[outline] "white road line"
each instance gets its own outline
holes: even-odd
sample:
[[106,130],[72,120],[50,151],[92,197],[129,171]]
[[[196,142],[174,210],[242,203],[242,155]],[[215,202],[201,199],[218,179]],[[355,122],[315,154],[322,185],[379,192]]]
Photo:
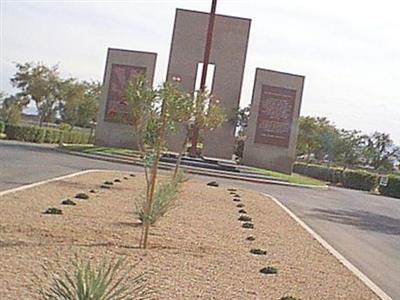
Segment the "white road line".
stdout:
[[0,191],[0,197],[4,195],[16,192],[30,188],[57,181],[62,180],[89,173],[96,172],[116,172],[113,170],[107,170],[93,169],[89,169],[91,170],[87,170],[81,171],[66,175],[45,180],[25,185],[7,190],[3,191]]
[[326,241],[312,229],[295,215],[292,211],[283,204],[276,198],[268,194],[262,193],[266,197],[270,198],[278,205],[291,217],[309,233],[315,239],[334,256],[346,267],[355,275],[376,294],[383,300],[391,300],[393,299],[389,296],[371,280],[356,267]]

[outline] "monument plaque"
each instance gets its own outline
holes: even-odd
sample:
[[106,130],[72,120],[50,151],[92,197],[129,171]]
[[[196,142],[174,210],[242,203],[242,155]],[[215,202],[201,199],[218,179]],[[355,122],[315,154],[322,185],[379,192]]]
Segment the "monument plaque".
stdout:
[[294,106],[296,94],[296,90],[288,89],[280,87],[268,85],[262,85],[260,101],[260,107],[258,112],[256,133],[255,134],[255,143],[276,145],[277,146],[288,147],[291,130]]
[[[113,122],[117,122],[128,123],[128,114],[125,110],[124,101],[124,93],[128,83],[131,79],[139,75],[145,75],[146,71],[145,67],[132,66],[130,65],[112,64],[111,71],[107,100],[105,119],[105,121]],[[118,118],[115,116],[118,115]]]

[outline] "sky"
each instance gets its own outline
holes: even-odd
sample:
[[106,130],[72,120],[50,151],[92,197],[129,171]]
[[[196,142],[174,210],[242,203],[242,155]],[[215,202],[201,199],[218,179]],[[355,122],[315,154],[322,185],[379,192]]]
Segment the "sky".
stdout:
[[[218,0],[217,13],[252,18],[248,53],[241,99],[241,107],[250,103],[256,67],[278,70],[306,76],[301,115],[325,116],[341,128],[361,130],[366,133],[377,131],[389,133],[396,143],[400,144],[400,4],[398,0],[337,0],[333,1],[307,0]],[[36,1],[0,0],[0,90],[15,93],[8,79],[15,73],[15,62],[35,61],[51,65],[59,64],[62,76],[70,76],[86,80],[102,80],[105,65],[106,53],[108,47],[158,52],[155,82],[160,84],[165,78],[174,18],[176,8],[210,11],[211,0],[189,0],[71,1]]]

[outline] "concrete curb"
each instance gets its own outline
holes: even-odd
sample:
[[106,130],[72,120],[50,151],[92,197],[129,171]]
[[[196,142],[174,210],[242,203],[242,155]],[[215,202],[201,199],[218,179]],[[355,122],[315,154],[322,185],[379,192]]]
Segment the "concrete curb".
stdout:
[[[291,187],[303,188],[323,190],[328,190],[329,188],[327,185],[323,186],[318,186],[299,184],[295,184],[282,181],[275,180],[257,179],[246,177],[225,174],[213,172],[208,172],[201,170],[196,170],[188,168],[184,166],[181,167],[188,173],[198,175],[208,176],[212,177],[243,181],[262,184],[270,184],[286,186]],[[125,164],[129,164],[138,166],[142,166],[142,164],[132,159],[132,160],[111,157],[84,153],[55,148],[54,150],[60,152],[72,155],[88,158],[100,160],[117,163]],[[161,166],[158,168],[165,170],[171,170],[171,168],[166,166]]]
[[[87,170],[76,172],[69,174],[45,180],[39,181],[34,183],[28,184],[14,188],[3,191],[0,191],[0,197],[9,194],[24,190],[30,188],[31,188],[49,183],[62,180],[89,173],[98,172],[115,172],[115,170],[111,170],[93,169],[89,169],[91,170]],[[124,172],[122,171],[117,171],[120,172]]]
[[286,213],[315,239],[337,259],[365,284],[368,287],[379,297],[383,300],[394,300],[389,296],[371,280],[349,261],[332,246],[318,234],[306,224],[299,218],[288,208],[283,204],[276,198],[270,195],[264,193],[260,193],[263,195],[271,199],[286,212]]

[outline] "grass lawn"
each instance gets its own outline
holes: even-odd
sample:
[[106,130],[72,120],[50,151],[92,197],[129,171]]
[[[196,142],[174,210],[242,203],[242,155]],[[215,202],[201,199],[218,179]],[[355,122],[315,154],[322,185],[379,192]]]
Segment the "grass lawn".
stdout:
[[120,148],[104,147],[100,147],[89,144],[83,145],[79,144],[73,145],[66,145],[62,147],[67,150],[85,153],[94,154],[104,154],[117,155],[132,156],[132,157],[140,155],[139,151],[132,150],[130,149]]
[[259,168],[250,168],[254,171],[258,173],[273,177],[279,178],[285,180],[290,183],[308,185],[322,186],[326,184],[322,181],[302,175],[296,173],[292,173],[292,175],[289,175],[265,169]]

